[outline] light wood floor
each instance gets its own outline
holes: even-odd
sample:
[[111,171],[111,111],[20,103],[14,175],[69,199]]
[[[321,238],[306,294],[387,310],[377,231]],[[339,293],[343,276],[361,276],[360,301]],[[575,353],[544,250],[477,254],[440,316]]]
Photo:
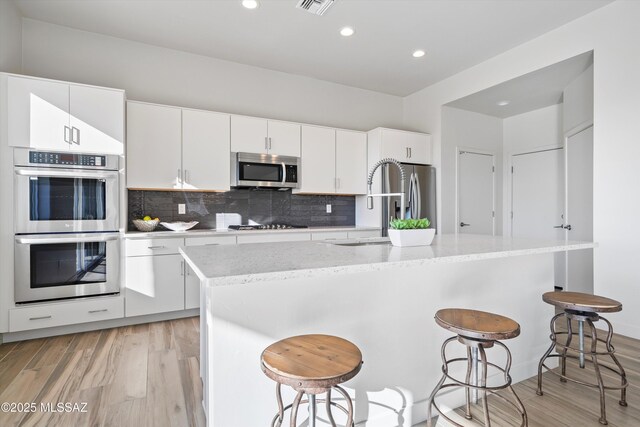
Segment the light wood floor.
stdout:
[[204,413],[201,406],[201,386],[199,376],[199,318],[188,318],[176,320],[12,343],[0,345],[0,402],[87,402],[87,413],[0,413],[0,427],[14,426],[112,426],[123,427],[204,426]]
[[[0,345],[0,402],[87,402],[87,413],[8,413],[0,412],[0,426],[66,426],[171,427],[204,426],[204,415],[200,404],[201,398],[198,352],[198,317],[162,322]],[[535,396],[536,378],[531,378],[514,386],[528,411],[530,427],[598,427],[599,401],[597,391],[571,383],[562,383],[549,372],[544,378],[544,397]],[[610,427],[640,426],[640,341],[616,336],[613,341],[629,378],[628,407],[623,408],[618,405],[619,393],[608,392],[606,400]],[[515,420],[498,399],[489,398],[493,427],[516,425]],[[569,367],[569,371],[584,379],[589,378],[590,371]],[[474,409],[474,415],[480,416],[479,407]],[[260,427],[256,426],[227,426],[232,427]]]

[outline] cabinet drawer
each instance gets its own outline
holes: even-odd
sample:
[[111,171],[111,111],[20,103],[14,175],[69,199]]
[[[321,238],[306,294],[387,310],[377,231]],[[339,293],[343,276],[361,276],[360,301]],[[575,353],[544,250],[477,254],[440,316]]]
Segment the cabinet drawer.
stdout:
[[342,232],[320,232],[312,233],[311,236],[311,240],[317,240],[338,239],[347,239],[349,234],[345,231]]
[[226,236],[217,236],[201,237],[197,237],[185,238],[185,246],[195,246],[218,245],[225,245],[236,244],[236,235],[228,235]]
[[38,329],[97,321],[120,318],[124,317],[124,299],[120,296],[115,297],[101,297],[90,299],[14,308],[9,310],[9,328],[10,332]]
[[178,254],[178,248],[184,245],[184,238],[159,238],[157,239],[130,239],[126,241],[126,257],[137,256],[160,255],[173,254]]
[[381,233],[380,230],[360,230],[356,231],[349,231],[348,233],[348,237],[349,239],[360,238],[377,237],[381,237]]
[[279,234],[267,234],[257,235],[259,234],[251,235],[241,235],[237,236],[237,244],[248,243],[258,243],[275,242],[298,241],[307,241],[311,239],[310,233],[283,233]]

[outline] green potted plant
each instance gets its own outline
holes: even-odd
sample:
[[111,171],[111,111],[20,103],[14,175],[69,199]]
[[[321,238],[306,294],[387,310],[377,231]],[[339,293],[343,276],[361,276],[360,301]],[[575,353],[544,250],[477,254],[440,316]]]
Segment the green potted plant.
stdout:
[[390,221],[388,233],[391,241],[394,246],[406,247],[413,246],[427,246],[431,244],[435,235],[435,228],[429,228],[431,222],[426,218],[420,219],[395,219]]

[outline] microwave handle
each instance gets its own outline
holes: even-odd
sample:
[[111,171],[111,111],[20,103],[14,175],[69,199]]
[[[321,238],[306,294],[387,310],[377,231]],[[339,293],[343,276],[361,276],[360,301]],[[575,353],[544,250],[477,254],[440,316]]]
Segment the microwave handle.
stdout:
[[284,185],[286,182],[286,167],[284,162],[282,162],[281,164],[282,166],[282,170],[283,174],[282,183],[280,184]]
[[94,234],[96,235],[76,236],[67,236],[63,237],[59,236],[51,237],[53,236],[34,236],[16,237],[16,242],[20,244],[44,244],[67,243],[97,242],[103,242],[116,240],[120,237],[116,234],[114,235]]
[[58,177],[81,178],[102,179],[106,179],[117,176],[117,171],[99,171],[63,170],[35,168],[16,168],[15,171],[16,175],[34,177]]

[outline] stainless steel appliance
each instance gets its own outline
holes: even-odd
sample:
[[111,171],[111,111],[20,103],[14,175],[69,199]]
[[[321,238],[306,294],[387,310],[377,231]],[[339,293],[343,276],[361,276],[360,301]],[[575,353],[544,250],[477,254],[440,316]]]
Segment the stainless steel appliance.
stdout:
[[[396,218],[428,218],[431,222],[431,227],[436,229],[436,170],[432,166],[407,163],[401,163],[405,176],[407,186],[405,190],[405,206],[401,207],[401,197],[397,196],[388,197],[382,201],[382,236],[388,236],[389,220]],[[386,164],[382,166],[382,193],[401,193],[401,178],[399,169]]]
[[300,159],[295,157],[248,153],[231,153],[231,186],[238,187],[267,187],[290,188],[299,188],[298,182],[300,174]]
[[228,228],[229,230],[240,231],[264,230],[297,229],[305,229],[309,226],[304,225],[278,224],[260,224],[238,225],[229,225]]
[[14,149],[14,192],[15,196],[14,213],[15,234],[99,231],[117,231],[119,226],[118,215],[119,208],[118,185],[118,156],[36,151],[28,149]]
[[118,232],[112,233],[84,233],[15,235],[15,302],[20,303],[118,293],[120,288],[119,278],[120,274],[119,270],[120,254]]

